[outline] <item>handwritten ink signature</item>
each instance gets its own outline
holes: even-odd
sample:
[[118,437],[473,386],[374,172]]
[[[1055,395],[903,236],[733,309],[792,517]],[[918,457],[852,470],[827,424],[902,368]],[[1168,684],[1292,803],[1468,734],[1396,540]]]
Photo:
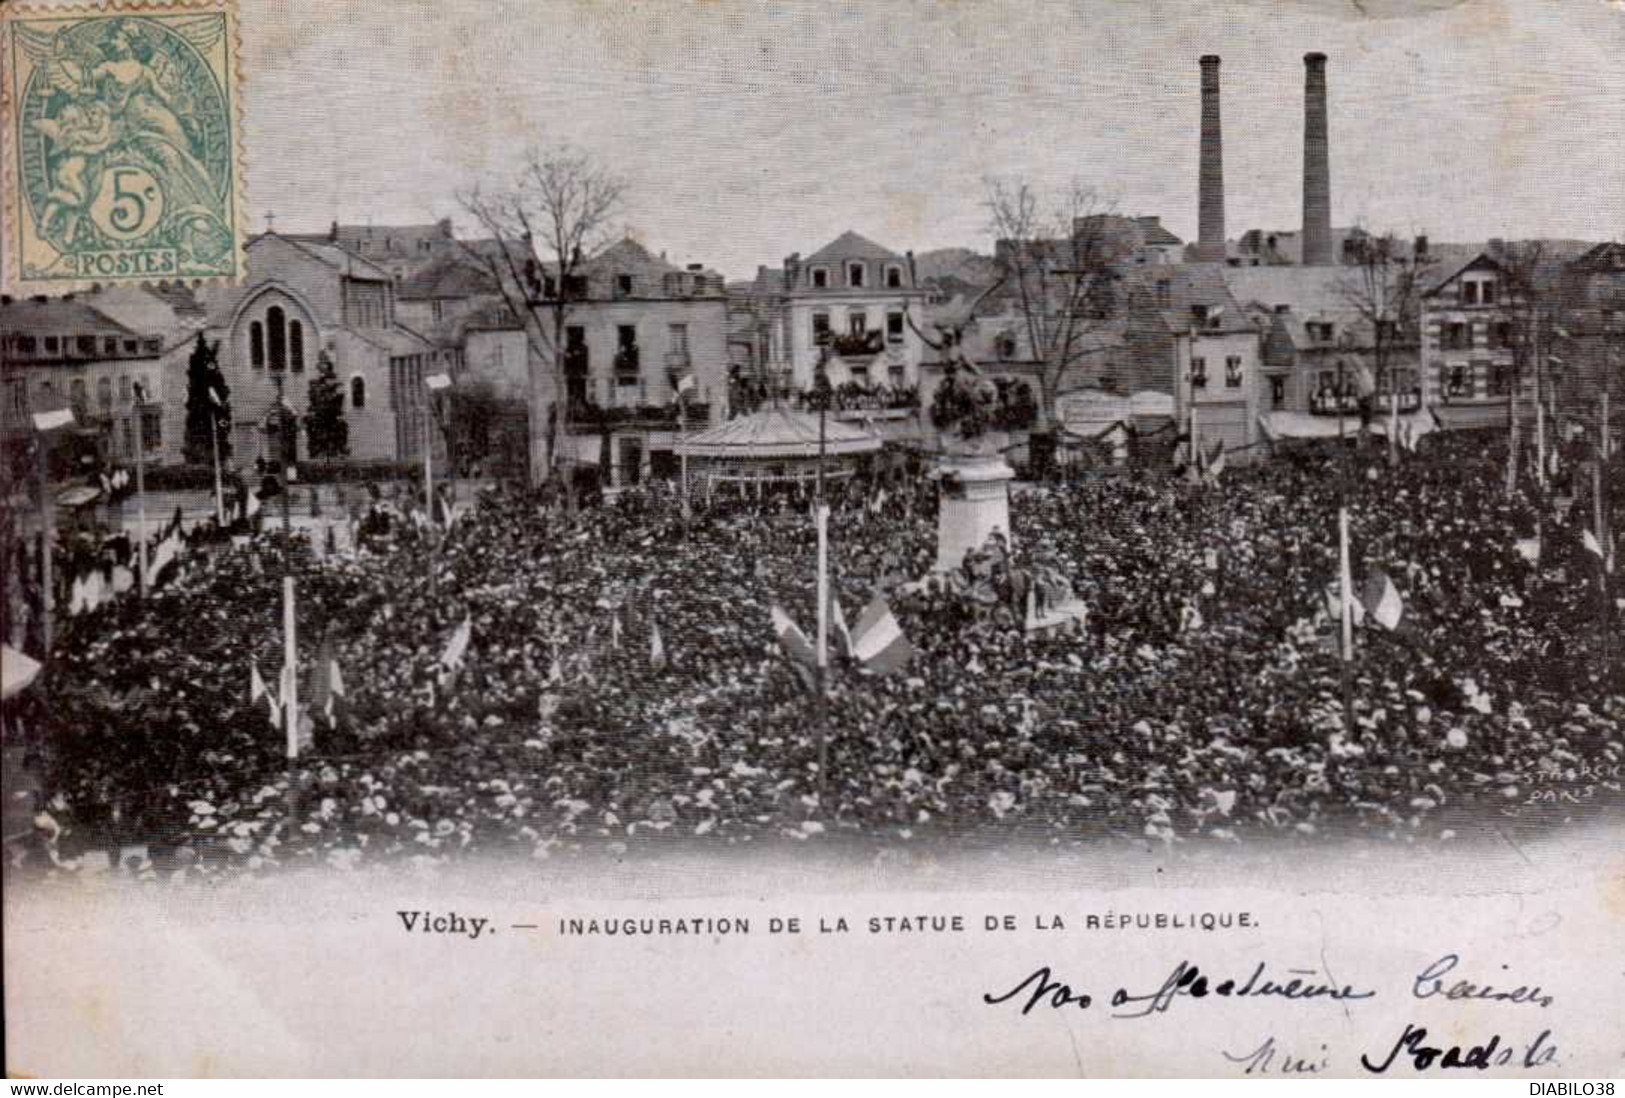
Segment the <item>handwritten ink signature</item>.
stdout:
[[[1491,1068],[1513,1064],[1516,1050],[1511,1043],[1504,1044],[1501,1034],[1495,1034],[1483,1043],[1442,1047],[1427,1044],[1428,1030],[1411,1022],[1405,1028],[1384,1059],[1376,1063],[1364,1054],[1360,1057],[1360,1064],[1372,1074],[1384,1074],[1398,1061],[1407,1057],[1414,1071],[1423,1072],[1433,1069],[1486,1071]],[[1556,1063],[1557,1049],[1550,1029],[1543,1031],[1523,1049],[1520,1065],[1527,1070]]]

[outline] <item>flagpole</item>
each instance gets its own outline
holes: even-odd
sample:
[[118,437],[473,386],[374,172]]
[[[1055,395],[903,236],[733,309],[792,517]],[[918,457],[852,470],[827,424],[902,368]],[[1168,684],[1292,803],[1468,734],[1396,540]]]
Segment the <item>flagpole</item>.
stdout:
[[1609,427],[1608,394],[1605,382],[1600,402],[1596,457],[1593,464],[1594,534],[1598,547],[1601,596],[1599,613],[1603,678],[1605,685],[1612,667],[1610,625],[1611,596],[1608,566],[1612,543],[1611,530],[1608,525],[1603,485],[1603,469],[1609,458]]
[[818,751],[818,779],[821,790],[826,783],[828,755],[826,676],[829,597],[827,566],[827,514],[824,502],[824,464],[826,448],[826,422],[829,393],[822,359],[819,364],[817,388],[819,396],[819,442],[815,502],[815,520],[817,536],[817,629],[815,674],[816,678],[816,720]]
[[1390,362],[1388,369],[1389,395],[1391,411],[1389,435],[1389,458],[1391,466],[1396,466],[1398,462],[1399,407],[1400,403],[1398,384],[1397,367]]
[[686,390],[679,384],[677,396],[677,411],[679,444],[681,491],[681,503],[685,543],[689,537],[690,504],[688,470],[688,455],[686,449],[686,400]]
[[434,398],[431,390],[424,398],[423,418],[424,474],[427,525],[425,535],[430,541],[430,551],[428,555],[431,592],[437,592],[437,564],[433,550],[435,535],[432,459],[432,438],[430,428],[431,411],[429,402]]
[[293,565],[291,533],[291,488],[297,477],[297,421],[291,409],[284,403],[282,380],[278,377],[278,416],[282,431],[280,435],[283,462],[282,507],[284,534],[284,663],[283,708],[286,725],[287,757],[291,762],[298,756],[298,701],[295,583]]
[[298,717],[295,585],[293,575],[289,571],[284,577],[283,585],[284,603],[284,659],[283,708],[286,731],[286,757],[290,762],[298,758]]
[[218,437],[220,426],[218,412],[218,405],[211,405],[211,444],[217,513],[217,525],[222,528],[226,526]]
[[138,528],[140,532],[138,539],[138,596],[145,598],[149,584],[144,482],[144,441],[141,422],[142,394],[137,389],[137,398],[133,403],[136,427],[134,434],[136,458]]
[[1535,385],[1537,449],[1537,482],[1543,494],[1547,486],[1545,431],[1545,408],[1542,383],[1543,366],[1545,358],[1545,346],[1539,342],[1540,329],[1538,325],[1533,330],[1532,337],[1536,340],[1535,355]]
[[1607,462],[1609,441],[1608,437],[1609,423],[1608,394],[1605,386],[1600,398],[1598,430],[1594,476],[1594,521],[1593,528],[1600,539],[1604,529],[1604,500],[1601,489],[1601,467]]
[[431,416],[428,401],[433,400],[432,393],[425,397],[423,412],[424,478],[425,487],[426,512],[430,525],[434,524],[433,505],[432,439],[430,427]]
[[[1194,372],[1191,373],[1188,386],[1190,394],[1189,425],[1189,457],[1191,466],[1199,470],[1200,460],[1200,454],[1198,433],[1197,398]],[[1194,336],[1192,343],[1194,349]]]
[[51,654],[54,598],[53,575],[54,535],[54,500],[49,483],[48,436],[45,432],[36,430],[37,458],[41,509],[40,570],[42,618],[41,622],[42,662],[48,661]]
[[1340,599],[1341,605],[1341,651],[1342,663],[1341,678],[1346,734],[1351,741],[1355,736],[1354,714],[1352,695],[1351,665],[1353,653],[1352,588],[1350,561],[1348,510],[1346,504],[1339,508]]

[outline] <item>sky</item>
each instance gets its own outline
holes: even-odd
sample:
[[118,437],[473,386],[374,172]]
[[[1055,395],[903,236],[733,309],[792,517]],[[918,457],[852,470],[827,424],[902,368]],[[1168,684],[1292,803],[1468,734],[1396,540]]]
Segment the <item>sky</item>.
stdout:
[[959,246],[991,251],[984,183],[991,176],[1026,180],[1056,198],[1074,179],[1098,191],[1122,214],[1155,215],[1186,241],[1195,238],[1200,54],[1221,55],[1228,234],[1300,224],[1304,52],[1328,53],[1333,221],[1449,242],[1542,236],[1601,240],[1625,237],[1625,0],[1250,0],[1226,4],[1171,0],[868,0],[861,2],[690,0],[241,0],[248,201],[253,227],[319,231],[331,223],[417,223],[448,217],[468,231],[458,192],[510,185],[528,150],[571,143],[629,182],[622,230],[678,263],[702,262],[738,279],[853,229],[897,251]]

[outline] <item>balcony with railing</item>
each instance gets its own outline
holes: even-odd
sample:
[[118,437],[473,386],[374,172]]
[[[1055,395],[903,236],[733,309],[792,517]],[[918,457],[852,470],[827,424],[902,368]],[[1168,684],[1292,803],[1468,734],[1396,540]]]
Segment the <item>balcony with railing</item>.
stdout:
[[[839,419],[884,418],[901,418],[913,413],[920,406],[918,386],[878,384],[869,386],[856,382],[848,382],[830,389],[829,413]],[[817,410],[818,398],[815,390],[807,389],[787,395],[786,403],[798,409]]]
[[[1321,390],[1311,395],[1309,409],[1311,414],[1326,416],[1352,416],[1360,414],[1362,400],[1357,390],[1349,388],[1342,390]],[[1399,391],[1397,398],[1400,412],[1407,414],[1420,410],[1422,403],[1422,394],[1419,386]],[[1369,406],[1373,414],[1387,414],[1393,411],[1394,395],[1385,391],[1372,393]]]
[[845,358],[872,356],[880,353],[884,346],[884,335],[879,329],[870,331],[832,334],[829,343],[830,349],[835,355]]
[[[1419,386],[1401,390],[1397,396],[1398,411],[1404,415],[1419,411],[1422,406],[1422,392]],[[1397,395],[1383,390],[1373,395],[1373,409],[1380,413],[1392,413]]]
[[579,430],[599,430],[622,427],[658,430],[672,430],[678,427],[680,413],[682,425],[688,429],[702,428],[709,424],[711,407],[708,402],[685,401],[666,405],[651,404],[643,401],[606,405],[590,399],[574,402],[570,408],[569,421],[572,428]]
[[1323,390],[1312,393],[1308,408],[1313,415],[1334,416],[1342,415],[1347,416],[1358,415],[1360,410],[1360,398],[1357,392],[1350,390],[1341,392],[1334,390]]

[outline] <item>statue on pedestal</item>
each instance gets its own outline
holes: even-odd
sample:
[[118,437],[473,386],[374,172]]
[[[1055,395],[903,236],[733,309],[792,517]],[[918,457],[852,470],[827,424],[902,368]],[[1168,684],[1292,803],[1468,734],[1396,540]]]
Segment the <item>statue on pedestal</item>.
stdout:
[[1011,540],[1008,510],[1008,482],[1015,477],[987,428],[998,405],[998,387],[983,375],[965,352],[964,333],[973,321],[975,307],[991,288],[968,305],[957,295],[950,303],[925,309],[924,325],[935,333],[935,339],[915,323],[908,312],[909,323],[923,341],[938,352],[945,374],[931,401],[931,421],[940,434],[943,455],[936,467],[943,486],[938,521],[937,571],[957,569],[967,552],[982,547],[992,535]]

